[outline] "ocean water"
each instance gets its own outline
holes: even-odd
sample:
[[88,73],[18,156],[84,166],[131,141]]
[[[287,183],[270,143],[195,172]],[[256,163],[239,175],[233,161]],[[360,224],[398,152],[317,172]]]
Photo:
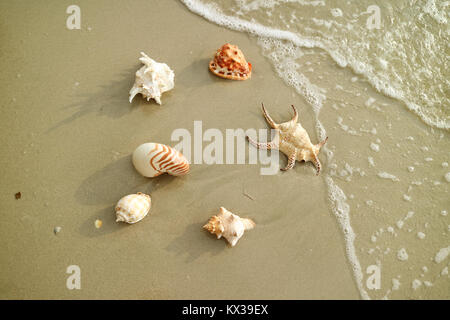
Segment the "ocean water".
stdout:
[[[449,135],[450,121],[449,66],[449,1],[415,0],[388,1],[272,0],[182,0],[189,10],[221,26],[250,34],[281,79],[292,88],[295,95],[287,98],[286,106],[292,103],[309,106],[314,112],[317,141],[330,136],[322,156],[326,158],[322,177],[328,190],[330,213],[334,214],[342,231],[349,264],[353,271],[356,284],[363,299],[397,299],[450,298],[450,283],[448,274],[450,242],[449,195],[450,172],[449,161],[450,142]],[[256,74],[258,66],[253,66]],[[285,106],[275,106],[280,110]]]

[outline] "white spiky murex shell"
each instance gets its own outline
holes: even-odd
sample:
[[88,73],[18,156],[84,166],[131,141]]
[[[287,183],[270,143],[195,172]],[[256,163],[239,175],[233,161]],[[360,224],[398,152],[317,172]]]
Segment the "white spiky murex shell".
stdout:
[[189,163],[182,153],[181,153],[175,149],[163,144],[155,143],[144,143],[136,148],[132,157],[132,161],[134,166],[139,173],[146,177],[155,177],[161,174],[166,173],[176,176],[186,175],[189,171]]
[[251,219],[246,218],[242,218],[234,214],[221,206],[219,214],[211,217],[207,223],[202,227],[211,233],[216,235],[218,240],[219,238],[224,237],[232,247],[236,245],[237,241],[243,236],[245,230],[249,230],[254,228],[255,224]]
[[161,105],[161,94],[174,88],[174,73],[167,64],[157,62],[152,59],[143,52],[141,52],[142,57],[139,60],[145,65],[136,72],[135,82],[129,93],[129,99],[130,103],[137,94],[141,94],[148,101],[153,98],[157,103]]
[[149,195],[139,192],[136,194],[132,194],[125,196],[119,200],[115,208],[116,218],[116,222],[125,222],[131,224],[138,222],[146,216],[150,210],[151,206],[151,198]]

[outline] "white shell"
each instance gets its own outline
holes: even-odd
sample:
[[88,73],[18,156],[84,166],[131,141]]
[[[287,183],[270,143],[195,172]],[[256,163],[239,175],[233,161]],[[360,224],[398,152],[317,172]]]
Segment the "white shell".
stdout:
[[142,56],[139,60],[145,65],[136,72],[135,82],[129,93],[130,97],[129,98],[130,103],[137,94],[142,94],[147,100],[154,99],[157,103],[161,105],[161,94],[174,88],[174,73],[166,63],[159,63],[150,58],[144,52],[140,52]]
[[143,219],[147,215],[150,210],[151,204],[151,196],[138,192],[137,194],[132,194],[125,196],[119,200],[115,207],[116,217],[116,222],[125,222],[131,224],[135,223]]
[[202,227],[211,233],[216,235],[219,240],[222,236],[227,240],[231,247],[234,247],[238,241],[243,235],[245,230],[249,230],[254,228],[255,224],[251,219],[246,218],[242,218],[234,214],[221,206],[219,214],[216,215],[210,218],[208,222]]
[[144,143],[138,147],[133,153],[132,158],[133,165],[140,174],[146,177],[155,177],[166,172],[171,175],[178,176],[186,174],[189,172],[189,164],[186,158],[178,151],[166,145],[157,143]]

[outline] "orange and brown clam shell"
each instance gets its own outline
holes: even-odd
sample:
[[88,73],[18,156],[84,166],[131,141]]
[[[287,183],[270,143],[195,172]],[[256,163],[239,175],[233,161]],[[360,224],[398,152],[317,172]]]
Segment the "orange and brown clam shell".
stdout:
[[245,80],[251,77],[252,66],[251,63],[247,62],[241,50],[237,46],[227,43],[217,50],[213,60],[210,61],[209,66],[210,71],[216,75],[223,78],[235,80]]

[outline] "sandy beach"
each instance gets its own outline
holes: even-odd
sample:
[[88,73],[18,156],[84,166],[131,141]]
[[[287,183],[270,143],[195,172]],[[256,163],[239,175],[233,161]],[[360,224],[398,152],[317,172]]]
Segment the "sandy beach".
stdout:
[[[177,128],[193,129],[193,120],[202,120],[204,128],[267,128],[259,109],[261,101],[270,106],[283,104],[287,108],[279,116],[290,118],[289,103],[297,104],[305,127],[311,130],[310,113],[292,93],[272,72],[269,64],[246,35],[216,26],[190,13],[182,4],[175,1],[103,2],[81,2],[82,30],[66,30],[66,4],[56,1],[47,8],[33,2],[2,3],[4,51],[2,62],[2,104],[6,112],[2,118],[2,199],[3,205],[1,298],[128,299],[251,299],[358,298],[336,222],[328,213],[322,180],[315,176],[312,165],[299,165],[290,175],[260,176],[258,165],[193,165],[189,175],[182,178],[163,176],[153,180],[142,177],[132,167],[130,155],[139,144],[151,141],[169,144],[171,132]],[[163,96],[163,106],[138,98],[130,105],[127,100],[139,62],[140,50],[167,64],[176,72],[175,89]],[[251,81],[241,82],[225,81],[210,74],[207,65],[216,49],[226,42],[237,43],[255,67]],[[259,224],[232,249],[200,228],[221,205],[243,216],[251,217]],[[150,193],[153,201],[151,212],[141,223],[131,226],[116,223],[113,208],[120,196],[139,191]],[[66,289],[66,267],[73,264],[80,266],[82,274],[82,290]],[[96,229],[93,222],[97,219],[104,221],[101,229]],[[55,226],[63,228],[57,236],[52,232]],[[13,197],[18,190],[23,194],[19,201]],[[244,196],[245,191],[255,199]]]
[[[49,1],[45,7],[34,1],[5,1],[0,4],[2,50],[1,55],[1,159],[0,174],[3,182],[0,187],[1,212],[0,299],[359,299],[361,295],[346,250],[346,243],[338,221],[330,208],[325,177],[332,171],[325,155],[321,154],[323,173],[317,177],[312,163],[297,163],[293,170],[266,176],[260,175],[260,165],[192,164],[190,173],[182,178],[164,175],[151,179],[140,176],[131,163],[131,154],[140,143],[157,142],[175,146],[170,136],[175,129],[184,128],[193,133],[194,121],[202,121],[203,131],[207,129],[268,128],[260,109],[262,101],[277,121],[292,118],[290,104],[296,105],[302,125],[318,143],[313,110],[305,100],[279,78],[253,37],[215,25],[189,11],[181,2],[148,0],[124,1],[80,1],[76,3],[81,9],[81,30],[66,29],[68,1]],[[342,162],[354,160],[371,175],[366,155],[342,153],[338,150],[368,150],[375,137],[350,135],[343,131],[331,109],[335,104],[344,111],[343,122],[353,115],[352,127],[364,126],[364,118],[377,123],[383,150],[391,151],[374,156],[377,164],[402,168],[397,191],[386,194],[383,183],[391,182],[374,175],[360,184],[347,184],[342,188],[357,199],[368,194],[383,207],[406,193],[408,172],[398,158],[410,151],[420,154],[420,145],[429,145],[429,155],[439,164],[447,160],[450,139],[446,130],[430,136],[430,129],[398,101],[380,95],[365,81],[351,84],[388,106],[378,113],[352,105],[345,109],[338,104],[350,98],[339,92],[330,92],[328,101],[321,113],[321,121],[328,127],[329,147]],[[137,97],[129,104],[128,93],[133,84],[141,50],[154,59],[168,64],[175,71],[175,89],[162,95],[162,105]],[[207,67],[216,49],[226,42],[237,44],[253,67],[252,79],[245,81],[228,81],[212,75]],[[233,249],[201,228],[221,206],[256,222],[256,228],[249,230]],[[152,196],[152,207],[148,216],[134,226],[115,222],[114,206],[123,195],[142,191]],[[373,229],[396,223],[380,219],[362,210],[353,212],[352,225],[358,235],[358,251],[364,275],[367,265],[378,263],[367,254]],[[449,205],[443,168],[436,173],[442,184],[414,204],[416,211],[439,212]],[[330,74],[323,82],[333,83],[356,76],[350,70],[341,68],[321,55],[311,55],[311,60],[322,61],[321,70]],[[393,298],[449,298],[447,278],[435,284],[433,293],[407,292]],[[81,269],[81,290],[68,290],[66,268],[75,264]],[[418,244],[410,251],[415,270],[422,268],[423,262],[413,260],[414,252],[430,259],[436,250],[429,251],[425,245]],[[440,232],[431,239],[440,248],[448,242],[447,220],[440,222]],[[408,146],[403,138],[421,131],[425,142],[414,147]],[[390,274],[382,279],[383,288],[390,288],[397,271],[386,268]],[[404,200],[396,209],[397,217],[406,215],[410,203]],[[382,135],[387,122],[395,123],[390,134]],[[352,102],[363,106],[367,98],[361,96]],[[386,291],[381,290],[371,297],[382,298]],[[413,190],[409,195],[418,198],[421,190]],[[98,230],[93,223],[98,219],[104,222]],[[281,166],[286,165],[286,157],[280,153]],[[392,245],[393,262],[398,248]],[[430,219],[415,221],[423,226]],[[369,186],[381,184],[375,191]],[[62,230],[55,235],[54,227]],[[425,171],[420,176],[431,176]]]

